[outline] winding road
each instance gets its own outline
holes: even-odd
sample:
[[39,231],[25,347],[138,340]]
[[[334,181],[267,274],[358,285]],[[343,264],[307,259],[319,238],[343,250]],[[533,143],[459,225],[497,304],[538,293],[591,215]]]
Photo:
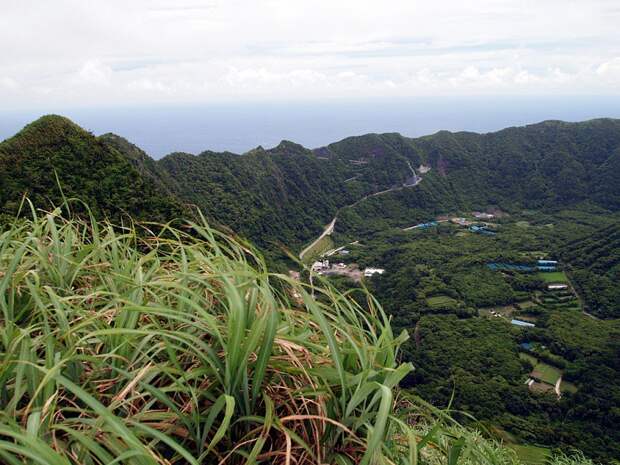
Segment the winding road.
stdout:
[[336,214],[336,215],[332,220],[325,228],[321,235],[299,253],[299,258],[302,260],[305,254],[310,250],[322,239],[326,236],[330,235],[333,233],[339,212],[344,209],[353,207],[371,197],[382,195],[387,193],[417,186],[422,181],[422,177],[417,174],[411,165],[409,161],[406,162],[413,175],[413,183],[409,184],[404,184],[400,186],[394,187],[381,191],[369,194],[361,198],[352,204],[341,207]]

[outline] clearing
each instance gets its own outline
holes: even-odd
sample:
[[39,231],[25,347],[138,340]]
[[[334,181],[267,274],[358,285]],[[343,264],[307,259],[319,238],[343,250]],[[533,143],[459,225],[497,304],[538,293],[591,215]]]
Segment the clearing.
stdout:
[[557,272],[541,272],[537,274],[537,277],[547,283],[569,283],[566,274],[562,271]]
[[444,295],[439,295],[431,297],[426,299],[427,305],[431,308],[437,308],[449,306],[454,306],[458,304],[456,300],[448,296]]
[[534,369],[530,374],[531,377],[539,380],[550,385],[554,386],[562,374],[561,370],[543,362],[539,362],[534,368]]
[[313,243],[310,248],[306,249],[304,254],[302,258],[305,263],[310,263],[315,260],[319,258],[326,252],[333,248],[335,244],[333,240],[330,236],[323,236]]
[[[333,232],[337,217],[334,218],[325,228],[321,235],[301,252],[299,256],[302,261],[309,253],[311,258],[319,256],[324,252],[334,247],[334,243],[329,236]],[[324,241],[325,238],[329,239],[329,241]],[[306,261],[308,261],[308,257],[306,257]]]
[[522,463],[528,465],[544,465],[552,455],[550,449],[546,448],[528,445],[520,445],[512,444],[508,446],[513,449],[516,453]]

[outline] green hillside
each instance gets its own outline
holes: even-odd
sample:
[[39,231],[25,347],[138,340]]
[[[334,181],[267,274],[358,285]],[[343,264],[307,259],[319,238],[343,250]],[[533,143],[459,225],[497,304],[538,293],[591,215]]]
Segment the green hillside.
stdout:
[[575,286],[584,297],[588,310],[595,315],[607,318],[620,318],[620,224],[616,223],[580,237],[564,245],[561,252],[566,261],[572,265],[571,276]]
[[313,153],[296,144],[283,142],[271,150],[257,149],[244,155],[206,152],[198,156],[179,153],[170,155],[157,162],[174,180],[177,194],[186,201],[196,205],[213,221],[249,238],[261,247],[298,246],[321,230],[323,224],[329,221],[338,207],[354,199],[344,181],[350,173],[342,162],[318,159]]
[[154,221],[168,220],[181,215],[183,211],[179,202],[172,198],[153,180],[142,176],[126,157],[67,119],[59,116],[45,116],[27,126],[15,136],[0,143],[0,213],[7,216],[14,215],[19,207],[22,196],[26,195],[40,209],[62,204],[63,195],[68,198],[77,197],[88,203],[95,216],[118,219],[125,214],[138,218]]

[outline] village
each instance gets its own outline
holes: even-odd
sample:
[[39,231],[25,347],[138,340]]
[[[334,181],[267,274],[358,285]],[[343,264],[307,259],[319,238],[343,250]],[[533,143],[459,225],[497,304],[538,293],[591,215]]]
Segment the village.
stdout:
[[[544,345],[527,340],[527,331],[536,327],[540,308],[546,311],[561,311],[565,309],[580,309],[580,303],[577,295],[571,285],[561,263],[557,260],[550,258],[548,253],[541,251],[524,253],[523,260],[516,262],[491,262],[486,264],[487,269],[509,276],[521,273],[534,275],[542,283],[535,291],[519,293],[512,304],[499,307],[477,309],[480,317],[503,319],[507,323],[524,331],[525,341],[519,345],[519,357],[532,366],[524,382],[532,393],[551,393],[556,395],[559,399],[564,391],[574,392],[577,387],[563,380],[564,360],[557,360]],[[351,248],[360,245],[358,240],[337,248],[329,236],[333,230],[333,223],[323,238],[323,250],[310,266],[311,272],[323,276],[342,276],[356,282],[385,274],[388,270],[375,266],[360,268],[357,263],[347,262],[347,258],[351,253]],[[428,230],[446,224],[458,229],[456,236],[474,234],[491,237],[496,236],[500,230],[500,226],[495,220],[506,215],[501,212],[486,212],[474,211],[465,215],[444,215],[401,229],[405,231]],[[458,305],[457,300],[441,295],[428,297],[427,302],[430,308],[439,308],[451,304]]]
[[[512,305],[496,308],[480,310],[480,315],[495,318],[504,318],[512,324],[525,330],[536,327],[539,309],[543,309],[547,311],[560,311],[570,309],[580,309],[580,304],[578,298],[559,262],[555,260],[538,258],[535,263],[490,263],[486,265],[489,269],[503,273],[532,273],[544,283],[544,287],[527,295],[519,296],[519,300]],[[525,382],[530,391],[537,393],[555,393],[559,400],[563,391],[576,392],[576,387],[571,383],[563,381],[563,368],[565,361],[549,352],[546,346],[542,344],[526,340],[519,345],[520,358],[530,364],[532,368]]]
[[[337,256],[346,257],[350,252],[345,245],[324,251],[310,266],[312,272],[325,276],[344,276],[356,282],[360,281],[364,278],[370,278],[376,275],[382,275],[387,270],[377,267],[367,267],[362,270],[354,263],[347,264],[342,261],[336,261],[331,258]],[[437,226],[442,223],[448,223],[468,229],[472,233],[492,236],[497,234],[498,225],[489,221],[495,219],[497,215],[493,213],[475,211],[470,214],[475,219],[469,219],[462,217],[439,216],[434,220],[404,228],[403,232],[418,229],[428,229]],[[318,245],[332,234],[335,220],[326,228],[323,235],[313,245]],[[358,245],[358,241],[354,241],[348,245]],[[306,247],[304,254],[310,249]],[[420,166],[421,173],[428,171],[422,170]]]

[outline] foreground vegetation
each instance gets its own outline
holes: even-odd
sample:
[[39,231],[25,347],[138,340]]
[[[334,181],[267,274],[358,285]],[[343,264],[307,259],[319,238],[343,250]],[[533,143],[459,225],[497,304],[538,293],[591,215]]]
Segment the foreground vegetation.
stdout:
[[399,398],[396,387],[412,366],[397,362],[399,345],[406,339],[405,333],[395,338],[383,311],[369,295],[363,295],[363,307],[327,285],[311,289],[287,277],[268,273],[260,257],[249,247],[198,223],[182,230],[166,225],[134,225],[118,229],[109,224],[62,219],[56,212],[12,225],[0,235],[0,462],[10,464],[84,464],[317,463],[350,464],[483,463],[516,464],[513,453],[463,428],[415,397]]

